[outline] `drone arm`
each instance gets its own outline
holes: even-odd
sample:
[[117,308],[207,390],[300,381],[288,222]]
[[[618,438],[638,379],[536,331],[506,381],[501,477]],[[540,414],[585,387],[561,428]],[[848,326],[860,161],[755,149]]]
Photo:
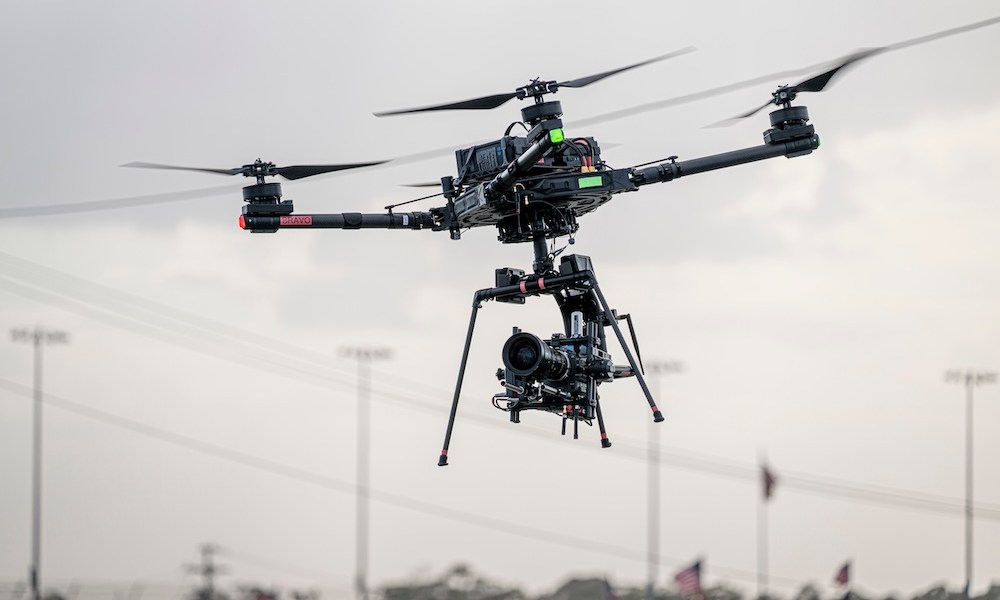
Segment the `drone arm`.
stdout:
[[410,212],[408,213],[376,213],[293,214],[279,215],[243,214],[240,218],[240,226],[244,229],[252,231],[272,231],[285,228],[384,229],[412,229],[416,230],[434,227],[434,218],[431,212]]
[[818,148],[820,143],[817,134],[812,136],[774,143],[683,161],[674,161],[636,170],[632,174],[632,181],[637,186],[671,181],[680,177],[781,156],[792,157],[807,154]]

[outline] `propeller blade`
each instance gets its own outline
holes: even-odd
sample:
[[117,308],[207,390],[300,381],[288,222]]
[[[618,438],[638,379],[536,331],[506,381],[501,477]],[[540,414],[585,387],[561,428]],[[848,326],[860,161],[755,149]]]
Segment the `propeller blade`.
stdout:
[[442,184],[439,180],[439,182],[426,182],[409,184],[405,184],[405,187],[420,188],[440,188]]
[[226,175],[233,175],[242,174],[248,176],[262,175],[267,176],[277,175],[289,180],[295,180],[320,174],[343,170],[372,166],[382,164],[389,161],[378,161],[374,162],[321,165],[296,165],[281,167],[275,167],[268,162],[261,165],[245,165],[241,167],[230,169],[219,169],[177,166],[143,162],[133,162],[122,165],[123,167],[144,168],[201,172]]
[[[837,61],[832,68],[787,88],[788,93],[795,94],[805,92],[820,92],[845,68],[865,58],[886,51],[885,47],[879,48],[862,49]],[[759,112],[770,105],[776,104],[775,99],[746,112],[706,126],[707,128],[724,127],[732,125]]]
[[[850,65],[875,54],[883,52],[886,48],[873,48],[860,50],[837,61],[834,66],[819,74],[787,88],[789,93],[818,92],[823,90],[837,74]],[[704,128],[711,128],[726,127],[737,123],[741,120],[752,116],[775,103],[774,99],[743,113],[706,126]]]
[[925,43],[946,37],[956,35],[995,24],[1000,23],[1000,16],[953,28],[937,32],[891,44],[885,47],[886,51],[897,50]]
[[[805,92],[819,92],[824,90],[828,84],[846,68],[864,59],[881,53],[913,46],[925,43],[990,25],[1000,22],[1000,16],[968,25],[941,31],[896,43],[888,46],[864,49],[859,50],[839,60],[830,68],[821,73],[788,88],[788,91],[794,94]],[[729,125],[754,114],[772,102],[743,114],[709,126]]]
[[798,92],[821,92],[835,76],[843,69],[863,59],[878,53],[884,52],[886,48],[878,48],[862,49],[842,59],[832,68],[811,78],[805,80],[788,89],[791,91]]
[[671,58],[696,51],[698,49],[692,46],[688,46],[679,50],[650,59],[627,66],[597,74],[563,82],[556,84],[560,87],[581,88],[611,76],[639,67]]
[[822,63],[806,68],[777,72],[693,93],[648,103],[597,115],[582,119],[577,119],[570,121],[574,127],[581,127],[620,119],[643,113],[694,102],[746,88],[768,83],[772,83],[777,79],[793,76],[812,71],[823,66],[828,63]]
[[297,165],[282,167],[275,167],[271,172],[276,175],[279,175],[289,180],[295,180],[320,174],[344,170],[373,166],[383,164],[389,161],[377,161],[376,162],[324,165]]
[[[458,102],[435,105],[417,108],[378,112],[372,114],[378,117],[423,112],[446,110],[484,110],[496,108],[518,96],[518,91],[480,97]],[[627,66],[598,74],[555,84],[552,91],[559,87],[579,88],[619,73],[648,64],[695,51],[697,49],[690,46],[667,54]]]
[[744,113],[704,126],[704,128],[712,128],[727,127],[736,123],[757,113],[767,107],[772,105],[774,102],[767,102],[759,106]]
[[230,195],[234,192],[230,185],[225,186],[176,192],[172,192],[139,196],[69,203],[27,206],[0,208],[0,219],[47,216],[132,208],[174,202],[192,200],[211,196]]
[[517,92],[509,92],[511,93],[498,94],[476,98],[458,102],[429,106],[418,108],[379,112],[373,113],[376,117],[381,117],[394,115],[445,110],[483,110],[492,109],[500,106],[516,96]]
[[236,175],[243,173],[243,168],[225,169],[202,168],[178,166],[161,164],[144,162],[131,162],[119,166],[133,168],[140,168],[189,171],[202,172],[225,175]]
[[[814,72],[818,69],[829,68],[830,62],[812,65],[808,67],[777,72],[693,93],[652,102],[572,121],[572,125],[578,127],[607,122],[661,109],[694,102],[754,86],[774,82],[781,79]],[[1000,16],[887,45],[875,50],[880,53],[903,49],[947,37],[964,33],[1000,23]],[[735,117],[709,126],[718,126],[740,117]]]

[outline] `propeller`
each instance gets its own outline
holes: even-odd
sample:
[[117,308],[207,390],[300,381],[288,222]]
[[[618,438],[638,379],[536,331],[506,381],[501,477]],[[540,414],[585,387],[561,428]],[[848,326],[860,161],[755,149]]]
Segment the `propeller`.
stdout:
[[233,191],[231,186],[225,186],[175,192],[171,192],[100,200],[53,204],[21,206],[4,208],[0,208],[0,219],[48,216],[55,215],[83,213],[131,208],[198,199],[212,196],[231,195]]
[[[877,48],[860,51],[842,58],[838,61],[821,63],[802,68],[781,71],[701,91],[646,103],[585,118],[571,120],[573,127],[579,127],[612,121],[648,112],[698,101],[743,89],[773,82],[778,79],[802,75],[825,69],[823,73],[801,82],[796,85],[801,86],[815,80],[811,85],[822,83],[822,90],[843,67],[873,55],[899,50],[944,38],[961,34],[1000,23],[1000,16],[902,41]],[[773,103],[769,102],[743,115],[714,124],[713,126],[726,125],[736,122],[742,117],[750,115]],[[828,81],[822,82],[823,75],[828,75]]]
[[861,49],[836,61],[826,70],[795,85],[779,87],[772,95],[772,99],[764,104],[751,110],[726,120],[710,125],[710,127],[729,125],[755,114],[771,104],[786,106],[801,92],[821,92],[845,68],[864,59],[883,53],[906,48],[926,43],[991,25],[1000,22],[1000,16],[962,26],[940,31],[881,47]]
[[581,88],[611,76],[636,68],[692,52],[697,49],[690,46],[673,52],[623,67],[576,79],[560,82],[535,79],[530,83],[511,92],[489,95],[462,101],[415,108],[373,113],[378,117],[403,114],[447,110],[486,110],[496,108],[514,98],[539,97],[546,93],[555,93],[560,87]]
[[316,165],[294,165],[279,167],[269,162],[264,162],[259,159],[253,163],[230,169],[223,169],[177,166],[144,162],[132,162],[121,165],[122,167],[188,171],[201,172],[225,175],[243,175],[247,177],[255,177],[262,181],[265,176],[280,176],[289,180],[295,180],[320,174],[338,171],[378,165],[389,161],[382,161],[359,163]]
[[[801,82],[796,87],[821,85],[822,90],[840,70],[831,67],[829,62],[803,68],[782,71],[688,94],[651,102],[585,118],[572,120],[572,126],[579,127],[606,122],[696,101],[767,83],[786,77],[798,76],[825,68],[825,72]],[[184,201],[201,197],[229,193],[229,187],[220,187],[135,197],[62,204],[20,206],[0,209],[0,218],[31,217],[94,211],[123,209],[168,202]],[[853,63],[878,52],[885,53],[964,33],[1000,23],[1000,16],[910,39],[874,49],[866,56],[856,58]],[[341,165],[321,165],[274,168],[267,174],[278,175],[291,179],[337,170],[382,164],[389,161]],[[130,167],[196,171],[228,175],[243,174],[252,176],[251,165],[233,169],[206,169],[137,162],[121,165]],[[455,145],[398,156],[390,160],[394,164],[420,161],[454,151]],[[594,82],[587,79],[608,77],[624,70],[659,60],[652,59],[634,66],[562,83],[563,87],[579,87],[582,81],[584,85]],[[406,112],[419,112],[419,110],[377,113],[381,116]],[[505,97],[500,104],[516,96],[516,93],[497,95]],[[810,82],[829,72],[827,81]],[[456,147],[472,146],[486,140],[461,144]],[[856,55],[851,55],[842,60],[841,68],[848,65],[846,60]],[[689,52],[693,49],[683,49],[673,55]],[[442,108],[429,107],[424,110],[442,110]],[[800,89],[800,91],[817,91],[812,89]],[[426,187],[440,185],[434,182]]]
[[726,126],[752,116],[772,104],[787,107],[801,92],[820,92],[845,68],[865,58],[887,51],[889,47],[881,47],[877,48],[862,49],[835,62],[833,66],[825,71],[791,86],[785,85],[778,88],[772,95],[772,99],[761,105],[738,115],[711,125],[708,127]]

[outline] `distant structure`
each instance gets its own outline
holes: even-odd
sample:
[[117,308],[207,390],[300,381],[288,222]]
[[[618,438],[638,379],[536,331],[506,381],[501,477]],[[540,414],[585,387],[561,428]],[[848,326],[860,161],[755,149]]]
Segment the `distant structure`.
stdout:
[[29,571],[29,580],[32,600],[41,600],[40,567],[41,498],[41,466],[42,422],[42,382],[43,346],[47,344],[67,343],[67,333],[60,331],[46,330],[37,325],[33,330],[23,329],[11,329],[11,335],[13,342],[24,342],[33,344],[34,350],[33,400],[34,406],[33,426],[32,479],[32,541],[31,564]]
[[202,584],[192,595],[192,600],[223,600],[226,595],[216,592],[215,586],[215,577],[226,570],[225,566],[218,565],[215,561],[215,555],[219,549],[214,545],[209,543],[200,545],[201,560],[200,564],[191,564],[185,565],[185,569],[189,572],[202,576]]

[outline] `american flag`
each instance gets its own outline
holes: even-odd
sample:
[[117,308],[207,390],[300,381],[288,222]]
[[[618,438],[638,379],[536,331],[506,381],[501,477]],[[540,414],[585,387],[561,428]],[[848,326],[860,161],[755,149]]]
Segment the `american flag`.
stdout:
[[605,579],[604,582],[603,596],[603,600],[619,600],[618,595],[614,591],[607,579]]
[[679,586],[681,595],[686,596],[696,595],[701,593],[701,584],[700,580],[701,572],[701,561],[699,560],[692,565],[676,573],[674,579]]
[[848,584],[849,580],[850,562],[848,561],[840,568],[835,576],[834,581],[838,586],[844,586]]
[[774,488],[777,482],[777,479],[773,472],[765,465],[761,467],[761,471],[764,499],[769,501],[774,492]]

